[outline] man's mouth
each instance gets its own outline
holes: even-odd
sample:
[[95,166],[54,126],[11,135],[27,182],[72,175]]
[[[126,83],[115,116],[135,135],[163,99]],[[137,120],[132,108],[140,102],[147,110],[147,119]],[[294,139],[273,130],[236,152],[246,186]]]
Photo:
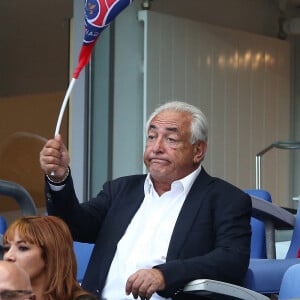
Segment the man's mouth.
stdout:
[[165,163],[168,161],[166,159],[156,158],[151,158],[150,161],[152,163]]

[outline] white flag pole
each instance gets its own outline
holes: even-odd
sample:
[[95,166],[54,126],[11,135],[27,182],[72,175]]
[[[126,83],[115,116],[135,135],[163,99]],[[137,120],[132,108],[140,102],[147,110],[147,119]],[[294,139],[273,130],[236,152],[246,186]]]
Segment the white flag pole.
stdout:
[[[62,121],[62,120],[64,113],[66,107],[72,90],[76,80],[75,78],[71,78],[73,79],[71,80],[68,88],[63,101],[61,107],[57,122],[55,132],[54,137],[58,134],[59,134]],[[51,173],[51,176],[55,176],[55,172],[53,170]]]

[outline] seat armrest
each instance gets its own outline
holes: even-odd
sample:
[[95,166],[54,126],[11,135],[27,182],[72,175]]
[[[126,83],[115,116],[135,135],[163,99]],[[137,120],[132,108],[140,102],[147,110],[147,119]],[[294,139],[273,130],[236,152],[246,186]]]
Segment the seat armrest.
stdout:
[[254,196],[251,196],[252,204],[252,216],[264,222],[267,220],[272,222],[274,226],[275,229],[291,229],[294,227],[296,218],[292,213],[285,209],[273,203],[264,200]]
[[184,288],[183,292],[195,295],[204,296],[212,299],[225,300],[233,299],[252,300],[270,300],[269,298],[263,295],[256,292],[240,286],[220,281],[213,280],[209,279],[198,279],[188,283]]

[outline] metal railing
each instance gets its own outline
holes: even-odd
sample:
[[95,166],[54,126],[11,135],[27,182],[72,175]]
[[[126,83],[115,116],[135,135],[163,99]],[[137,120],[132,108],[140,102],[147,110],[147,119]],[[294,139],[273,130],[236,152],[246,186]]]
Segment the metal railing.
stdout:
[[256,189],[261,189],[261,157],[266,153],[272,149],[274,148],[288,150],[296,150],[300,149],[300,141],[277,141],[275,142],[274,142],[267,147],[262,150],[256,154]]

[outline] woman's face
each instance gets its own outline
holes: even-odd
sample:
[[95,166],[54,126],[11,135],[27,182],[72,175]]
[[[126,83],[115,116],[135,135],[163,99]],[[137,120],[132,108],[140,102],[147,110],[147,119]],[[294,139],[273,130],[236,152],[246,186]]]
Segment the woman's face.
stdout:
[[44,274],[46,270],[44,261],[42,257],[42,250],[39,246],[32,244],[27,241],[20,238],[18,233],[19,232],[15,231],[13,239],[8,241],[4,244],[3,249],[4,254],[3,259],[17,264],[24,269],[29,275],[32,283],[36,278],[40,278]]

